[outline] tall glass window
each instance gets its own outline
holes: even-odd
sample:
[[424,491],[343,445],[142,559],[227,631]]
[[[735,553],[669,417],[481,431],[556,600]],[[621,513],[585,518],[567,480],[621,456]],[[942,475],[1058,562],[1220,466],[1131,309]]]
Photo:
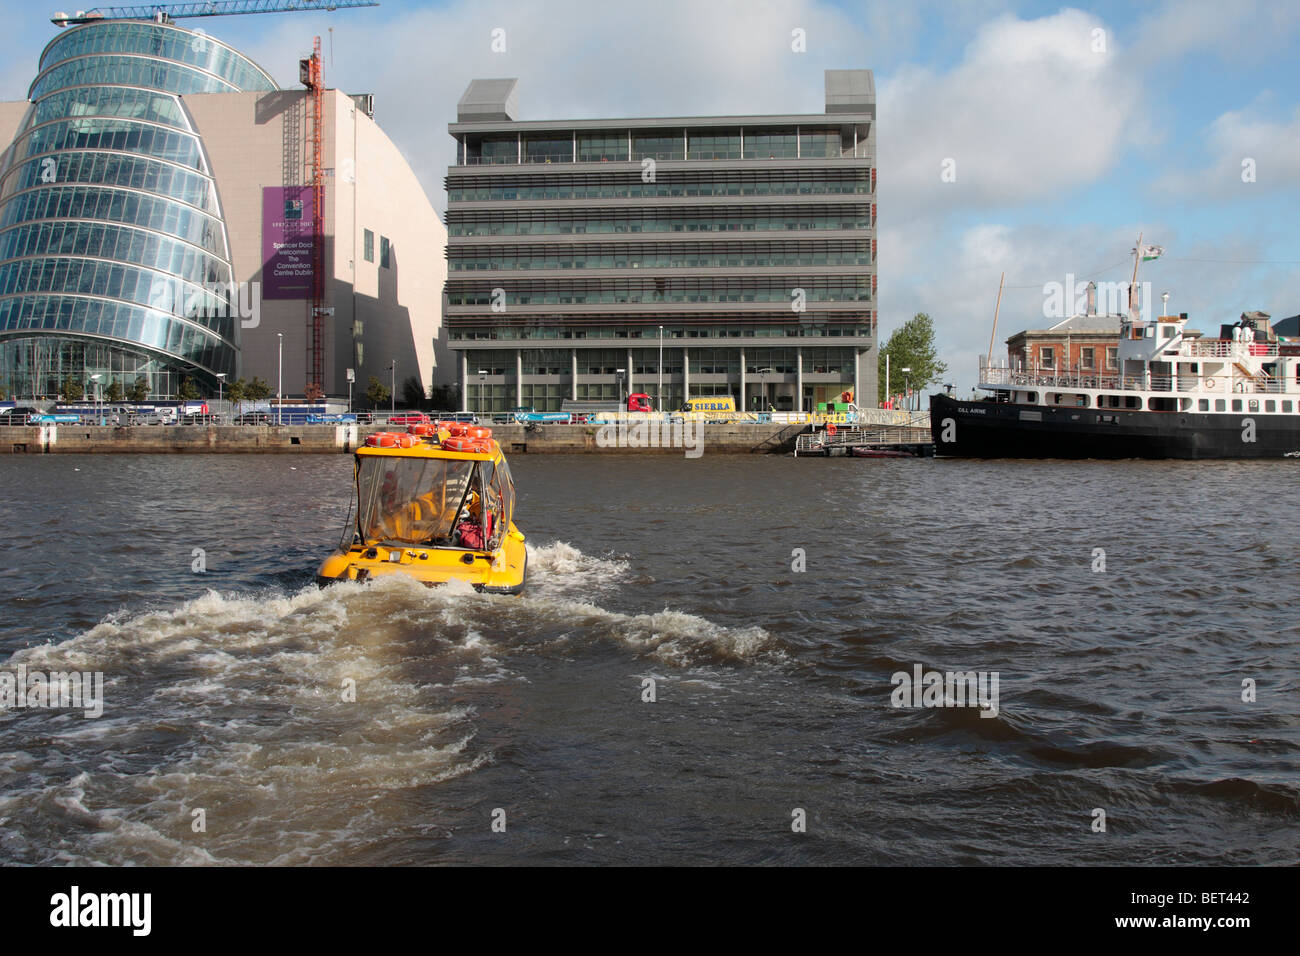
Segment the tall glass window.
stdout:
[[689,134],[689,158],[693,160],[730,159],[742,159],[741,144],[741,137],[738,132],[734,133],[707,131]]
[[595,134],[578,134],[578,161],[583,162],[627,161],[628,157],[628,136],[624,133],[599,133]]
[[523,155],[525,163],[572,163],[574,145],[571,136],[524,136],[523,141]]
[[660,131],[653,133],[633,133],[633,159],[638,161],[647,158],[658,160],[683,160],[685,156],[685,143],[684,134],[666,135]]
[[798,154],[798,144],[795,130],[758,131],[745,130],[744,159],[774,159],[795,158]]

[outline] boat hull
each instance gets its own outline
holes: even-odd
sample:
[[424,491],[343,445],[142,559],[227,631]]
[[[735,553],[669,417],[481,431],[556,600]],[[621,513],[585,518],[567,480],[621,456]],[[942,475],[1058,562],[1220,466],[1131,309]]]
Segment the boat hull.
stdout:
[[527,576],[527,552],[524,537],[512,527],[497,552],[439,548],[401,547],[394,545],[356,546],[346,551],[336,551],[325,559],[317,573],[317,583],[323,586],[341,581],[366,581],[390,574],[405,574],[431,587],[462,579],[478,590],[488,593],[519,594],[523,592]]
[[1300,415],[1232,413],[1192,413],[1048,406],[984,401],[960,401],[943,394],[931,396],[931,427],[936,456],[977,458],[1150,459],[1213,459],[1300,458]]

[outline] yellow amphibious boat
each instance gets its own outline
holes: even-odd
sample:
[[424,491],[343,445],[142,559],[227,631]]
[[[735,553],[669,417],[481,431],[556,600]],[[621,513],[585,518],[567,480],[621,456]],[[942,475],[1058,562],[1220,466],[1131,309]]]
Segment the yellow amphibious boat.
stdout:
[[355,525],[350,521],[339,549],[323,561],[316,579],[321,585],[343,580],[365,581],[391,572],[409,575],[432,587],[457,578],[485,592],[517,594],[524,589],[527,561],[525,538],[512,523],[515,493],[508,465],[489,429],[449,421],[413,426],[405,433],[382,432],[369,436],[355,454]]

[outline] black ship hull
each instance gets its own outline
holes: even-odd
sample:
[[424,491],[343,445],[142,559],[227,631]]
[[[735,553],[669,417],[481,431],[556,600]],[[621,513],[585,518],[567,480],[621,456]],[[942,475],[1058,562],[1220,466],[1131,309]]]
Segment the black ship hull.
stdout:
[[958,401],[946,395],[932,395],[930,404],[932,433],[936,456],[979,458],[1158,459],[1300,458],[1300,414],[1194,413],[1077,408],[978,401]]

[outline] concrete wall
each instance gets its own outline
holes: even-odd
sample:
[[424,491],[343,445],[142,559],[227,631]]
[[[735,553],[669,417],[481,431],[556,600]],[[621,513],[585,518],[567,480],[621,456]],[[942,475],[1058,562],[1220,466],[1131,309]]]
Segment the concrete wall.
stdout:
[[[358,391],[363,392],[370,374],[389,384],[388,365],[397,358],[396,380],[399,391],[403,380],[416,373],[426,387],[453,383],[459,375],[442,328],[443,287],[448,273],[445,255],[447,232],[411,168],[382,130],[345,95],[334,96],[334,128],[338,133],[333,189],[326,192],[339,225],[335,258],[337,344],[341,346],[334,358],[336,375],[341,382],[346,367],[357,367]],[[362,321],[364,361],[358,367],[352,341],[353,317]],[[365,261],[363,243],[364,229],[375,232],[374,262]],[[380,259],[382,237],[390,239],[390,268],[383,268]],[[347,310],[349,298],[355,312]]]
[[[387,367],[396,357],[398,381],[417,373],[425,387],[452,377],[441,327],[441,294],[446,272],[444,253],[446,231],[403,156],[382,131],[347,95],[329,89],[325,94],[322,144],[325,168],[326,305],[336,311],[326,319],[325,388],[330,397],[347,396],[346,368],[356,367],[353,339],[354,319],[363,320],[364,364],[356,370],[360,392],[371,374],[388,383]],[[284,91],[193,95],[182,98],[200,133],[214,172],[231,245],[236,281],[263,281],[262,214],[263,188],[310,183],[310,98],[305,90]],[[285,395],[303,395],[308,373],[307,337],[309,300],[261,300],[258,326],[241,329],[240,377],[260,377],[276,387],[279,333],[283,333],[283,378]],[[392,240],[394,251],[391,269],[378,267],[380,234]],[[366,263],[362,257],[362,228],[375,231],[375,263]]]
[[[386,426],[161,426],[109,427],[60,425],[56,426],[0,426],[0,454],[171,453],[348,453],[373,432],[386,430]],[[689,447],[640,448],[598,444],[601,425],[548,425],[530,429],[522,425],[493,426],[493,434],[507,455],[545,453],[663,454],[688,457]],[[808,425],[704,425],[700,442],[690,441],[703,455],[720,454],[788,453],[793,450],[796,435],[808,429]]]
[[173,426],[100,427],[59,425],[55,426],[0,426],[0,453],[55,453],[74,454],[97,453],[345,453],[357,447],[357,426]]
[[3,146],[3,151],[0,151],[0,173],[9,167],[11,160],[11,153],[13,146],[13,139],[30,106],[27,101],[16,101],[12,102],[0,102],[0,142]]

